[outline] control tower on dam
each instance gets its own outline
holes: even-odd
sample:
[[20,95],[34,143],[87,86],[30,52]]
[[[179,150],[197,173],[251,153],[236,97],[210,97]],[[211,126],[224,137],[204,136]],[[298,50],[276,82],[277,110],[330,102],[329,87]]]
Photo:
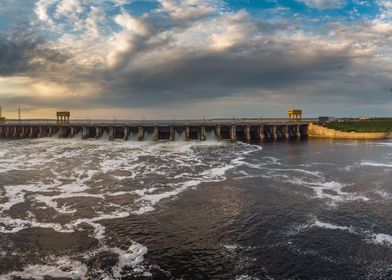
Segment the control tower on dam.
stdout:
[[298,139],[307,137],[308,124],[315,120],[265,119],[220,119],[198,120],[151,120],[147,121],[123,120],[69,120],[69,118],[64,118],[58,117],[57,120],[5,120],[0,123],[0,138],[7,139],[16,139],[50,137],[67,138],[80,137],[84,139],[98,138],[111,140],[118,139],[140,141],[146,140],[159,141],[194,141],[217,140],[242,141],[247,142],[282,139]]

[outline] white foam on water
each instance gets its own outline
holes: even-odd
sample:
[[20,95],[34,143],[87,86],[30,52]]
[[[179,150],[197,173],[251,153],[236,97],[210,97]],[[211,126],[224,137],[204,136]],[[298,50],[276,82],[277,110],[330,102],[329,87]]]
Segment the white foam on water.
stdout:
[[207,141],[216,141],[216,136],[214,131],[212,131],[214,130],[210,131],[207,132],[207,130],[205,134],[206,140]]
[[379,195],[384,199],[388,200],[389,198],[390,200],[392,195],[388,192],[384,190],[380,189],[378,190],[376,190],[375,193]]
[[135,132],[130,131],[129,136],[128,134],[127,140],[132,141],[138,141],[138,134],[139,133]]
[[73,226],[68,224],[64,225],[58,223],[40,222],[34,219],[29,220],[17,219],[13,219],[4,217],[0,217],[0,232],[5,233],[16,233],[22,230],[29,228],[43,228],[52,229],[57,232],[67,233],[71,233],[75,231],[72,227]]
[[330,230],[334,230],[345,231],[350,233],[361,237],[363,241],[369,244],[373,244],[385,246],[390,247],[392,246],[392,235],[383,233],[375,233],[370,230],[359,228],[352,225],[348,226],[342,226],[320,221],[317,217],[314,217],[306,223],[300,225],[296,225],[291,228],[288,233],[290,235],[294,235],[298,233],[302,232],[315,227]]
[[25,267],[23,271],[15,271],[4,275],[0,275],[1,279],[7,280],[11,280],[17,277],[28,279],[44,280],[48,277],[58,278],[77,279],[87,279],[86,275],[88,270],[86,266],[80,262],[72,260],[66,257],[62,257],[55,261],[55,265],[30,265]]
[[280,161],[279,163],[280,160],[278,158],[270,156],[264,156],[266,157],[262,157],[267,160],[268,160],[268,163],[271,164],[277,165],[281,165]]
[[109,134],[107,130],[105,130],[101,133],[103,134],[97,139],[100,140],[105,140],[106,142],[107,138],[108,140]]
[[[336,206],[337,203],[341,203],[347,201],[367,201],[370,199],[366,197],[357,193],[346,192],[342,190],[349,185],[345,184],[335,181],[330,181],[326,180],[323,174],[319,171],[315,172],[305,172],[298,170],[294,169],[293,171],[304,173],[307,175],[311,175],[311,177],[298,177],[291,174],[287,175],[275,174],[269,174],[271,178],[277,178],[281,181],[291,184],[305,187],[310,188],[314,191],[314,198],[326,200],[329,202],[330,206]],[[281,168],[280,171],[284,171]],[[287,169],[288,171],[291,169]],[[266,177],[268,178],[268,174]]]
[[287,167],[289,168],[273,168],[273,169],[268,168],[264,168],[262,169],[276,171],[289,172],[293,172],[302,173],[313,176],[320,178],[322,175],[323,174],[319,171],[314,171],[302,169],[296,168],[291,168]]
[[148,251],[147,247],[144,246],[135,242],[125,251],[118,248],[112,249],[112,251],[119,255],[119,259],[118,263],[114,269],[113,267],[113,272],[115,277],[119,278],[121,277],[121,273],[125,267],[131,267],[134,269],[140,269],[139,265],[143,262],[144,258],[144,256]]
[[392,163],[372,162],[374,161],[363,161],[359,164],[362,166],[366,166],[381,167],[392,168]]
[[[238,275],[240,276],[236,276],[235,279],[236,280],[259,280],[259,278],[247,275]],[[270,279],[274,279],[272,278],[267,278]]]
[[[48,277],[74,279],[89,279],[87,266],[83,263],[79,261],[73,260],[65,256],[59,256],[57,259],[50,261],[51,265],[45,264],[27,265],[22,271],[16,271],[6,274],[0,275],[1,279],[11,280],[15,277],[27,278],[31,278],[39,280],[43,280]],[[124,269],[129,268],[134,272],[148,277],[153,275],[145,267],[141,265],[148,250],[146,247],[136,242],[132,242],[130,246],[125,250],[115,247],[114,248],[104,245],[98,249],[84,254],[83,259],[89,259],[102,252],[110,252],[116,254],[118,258],[117,264],[111,268],[112,272],[107,275],[108,279],[121,279]]]
[[351,225],[350,227],[334,225],[329,223],[323,222],[320,221],[316,219],[314,222],[313,226],[321,228],[336,230],[340,230],[347,231],[354,233],[355,233],[355,231],[353,227]]
[[144,139],[142,140],[146,141],[150,141],[149,142],[153,141],[153,133],[145,132],[144,135]]
[[[93,237],[99,241],[100,250],[110,250],[119,255],[119,262],[114,271],[114,275],[120,275],[124,267],[132,267],[136,273],[142,271],[143,256],[147,253],[147,248],[140,244],[133,244],[126,250],[111,248],[106,244],[105,227],[100,222],[104,220],[122,219],[132,214],[142,214],[155,210],[156,205],[165,199],[174,198],[187,189],[195,187],[203,183],[224,181],[228,171],[245,164],[237,159],[243,156],[261,149],[247,145],[211,141],[201,142],[191,142],[155,143],[132,141],[105,141],[72,139],[40,139],[25,141],[23,147],[14,144],[7,147],[0,147],[0,153],[4,148],[8,151],[2,153],[6,158],[0,160],[0,167],[5,166],[4,172],[34,170],[42,181],[28,179],[29,173],[24,174],[28,181],[24,184],[8,184],[3,187],[4,198],[0,203],[0,233],[15,233],[34,227],[45,228],[64,233],[70,233],[81,230],[83,224],[91,227]],[[8,212],[14,205],[30,201],[31,207],[44,211],[49,208],[72,219],[71,221],[63,224],[53,222],[41,221],[33,215],[34,211],[29,212],[25,219],[13,219]],[[51,277],[55,274],[73,279],[71,274],[64,275],[75,270],[73,266],[65,271],[61,265],[47,266],[37,264],[35,277],[43,277],[39,268],[49,271]],[[91,213],[78,218],[78,205],[72,202],[76,199],[84,199],[86,206],[91,207]],[[210,146],[216,148],[227,146],[216,159],[212,158],[205,162],[204,154]],[[129,205],[117,204],[116,200],[104,201],[109,197],[123,196],[129,199]],[[12,273],[29,273],[33,266],[27,266],[24,271]],[[125,185],[131,179],[133,183]],[[144,275],[150,275],[147,270]],[[165,180],[164,185],[159,181]],[[17,276],[21,274],[9,274]]]
[[372,142],[366,142],[366,145],[373,146],[381,146],[392,147],[392,142],[381,142],[376,141]]
[[392,246],[392,235],[380,233],[376,234],[374,234],[372,235],[372,239],[373,243],[382,245],[391,246]]
[[134,214],[142,214],[155,210],[154,205],[158,204],[161,200],[176,196],[177,195],[190,187],[196,186],[200,184],[203,180],[191,180],[193,181],[188,181],[183,183],[178,187],[170,191],[165,192],[156,194],[147,194],[140,192],[138,193],[141,197],[135,201],[141,201],[143,206],[138,209],[133,211]]
[[183,132],[180,133],[180,132],[175,131],[174,140],[177,141],[185,141],[185,133]]

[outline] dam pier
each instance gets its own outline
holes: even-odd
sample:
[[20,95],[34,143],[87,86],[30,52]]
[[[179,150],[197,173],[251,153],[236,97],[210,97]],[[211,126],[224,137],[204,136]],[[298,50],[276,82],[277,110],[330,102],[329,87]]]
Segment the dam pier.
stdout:
[[187,141],[223,140],[248,142],[263,141],[286,139],[297,139],[306,138],[308,134],[308,126],[311,120],[265,119],[250,119],[223,120],[161,121],[120,121],[96,120],[92,121],[86,120],[75,120],[63,119],[59,117],[55,120],[7,120],[0,123],[0,138],[5,139],[16,139],[49,137],[68,138],[80,137],[83,139],[105,139],[112,140],[117,139],[143,141],[143,140],[160,141],[176,141],[180,140]]

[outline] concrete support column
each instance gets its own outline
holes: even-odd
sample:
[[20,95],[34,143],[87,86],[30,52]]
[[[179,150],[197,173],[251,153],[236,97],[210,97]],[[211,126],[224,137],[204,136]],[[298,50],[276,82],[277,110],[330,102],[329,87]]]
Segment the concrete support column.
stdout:
[[200,132],[200,141],[205,141],[206,139],[206,130],[204,124],[202,127],[201,125]]
[[265,138],[264,127],[265,126],[262,126],[258,127],[258,137],[260,141],[261,141],[265,140],[266,136]]
[[64,128],[63,127],[59,127],[59,132],[57,137],[59,138],[63,138],[64,136]]
[[169,139],[170,141],[174,141],[175,135],[175,130],[173,126],[170,126],[169,131]]
[[301,137],[307,137],[308,135],[308,125],[304,125],[302,126]]
[[245,141],[247,142],[251,142],[252,138],[251,140],[251,129],[249,125],[247,125],[247,127],[246,125],[244,129]]
[[18,138],[18,128],[15,126],[13,130],[13,138]]
[[29,128],[27,127],[23,127],[22,130],[23,138],[27,138],[29,135]]
[[89,135],[89,128],[87,127],[82,127],[82,139],[87,139]]
[[129,127],[124,127],[124,135],[123,139],[124,141],[128,139],[129,134],[130,130],[129,132]]
[[290,137],[289,131],[289,127],[287,126],[288,125],[284,126],[284,137],[287,139],[291,138]]
[[159,139],[159,130],[158,126],[155,126],[153,132],[153,141],[158,141]]
[[297,139],[301,138],[301,134],[300,125],[297,125],[296,128],[296,138],[299,138]]
[[95,137],[96,139],[100,137],[101,137],[102,133],[102,128],[100,127],[95,127]]
[[273,139],[277,139],[277,128],[275,125],[271,127],[271,138]]
[[236,130],[236,126],[234,125],[232,125],[230,129],[230,138],[232,142],[235,142],[237,139]]
[[110,127],[109,130],[109,134],[108,139],[110,140],[114,140],[115,136],[115,129],[114,127]]
[[34,136],[34,129],[31,125],[31,127],[29,127],[29,138],[33,138]]
[[188,126],[186,126],[185,129],[184,133],[185,131],[185,141],[189,141],[190,135],[190,127]]
[[6,129],[6,136],[7,138],[11,138],[11,127],[8,126]]
[[75,128],[74,127],[70,127],[70,131],[68,135],[66,136],[69,138],[73,138],[76,133],[75,132]]
[[218,141],[221,140],[221,126],[219,125],[217,125],[215,129],[215,134],[216,138]]
[[[48,129],[48,135],[50,138],[53,134],[53,128],[51,125]],[[22,133],[24,134],[24,129]]]
[[38,133],[38,138],[40,138],[45,137],[44,132],[44,127],[41,126],[37,129],[39,130]]
[[141,126],[139,126],[138,129],[138,141],[143,141],[144,137],[144,128]]

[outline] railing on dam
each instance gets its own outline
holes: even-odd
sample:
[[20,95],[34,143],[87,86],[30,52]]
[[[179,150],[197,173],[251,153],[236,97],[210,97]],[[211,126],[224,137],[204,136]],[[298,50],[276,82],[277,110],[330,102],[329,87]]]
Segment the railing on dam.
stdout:
[[82,119],[59,123],[55,120],[33,119],[29,120],[10,120],[0,123],[0,138],[12,139],[50,137],[67,138],[80,137],[84,139],[93,138],[106,138],[110,140],[116,139],[133,140],[138,140],[140,141],[148,139],[156,141],[165,140],[169,141],[182,140],[188,141],[193,140],[203,141],[212,139],[250,142],[255,141],[281,139],[296,139],[306,137],[308,125],[311,119],[296,120],[278,119],[219,119],[197,120],[90,120]]
[[114,125],[118,126],[125,125],[156,125],[160,126],[171,125],[183,125],[187,124],[192,125],[207,125],[230,124],[242,125],[247,124],[287,124],[295,122],[298,123],[303,123],[318,122],[318,118],[306,118],[299,120],[295,120],[284,118],[247,118],[213,119],[206,119],[202,120],[198,119],[178,120],[143,120],[121,119],[92,119],[85,118],[81,119],[73,119],[68,122],[59,123],[56,119],[7,119],[0,123],[5,125],[9,124],[20,125],[66,125],[95,125],[99,126],[106,125]]

